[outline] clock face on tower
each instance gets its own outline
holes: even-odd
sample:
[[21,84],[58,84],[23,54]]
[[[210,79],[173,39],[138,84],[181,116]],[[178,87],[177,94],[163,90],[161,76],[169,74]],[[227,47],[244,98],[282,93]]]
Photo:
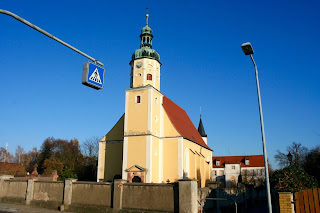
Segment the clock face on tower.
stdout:
[[136,65],[137,68],[141,68],[142,66],[142,62],[138,62]]

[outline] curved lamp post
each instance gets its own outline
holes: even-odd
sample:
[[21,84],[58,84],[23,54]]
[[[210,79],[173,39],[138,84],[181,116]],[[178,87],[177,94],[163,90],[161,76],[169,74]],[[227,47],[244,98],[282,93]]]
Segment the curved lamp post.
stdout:
[[267,152],[266,148],[265,137],[264,126],[262,109],[260,91],[258,75],[258,72],[257,67],[252,55],[254,54],[253,49],[250,42],[248,42],[243,44],[242,43],[241,47],[245,55],[250,55],[250,57],[253,63],[255,70],[256,82],[258,99],[260,116],[261,129],[262,141],[264,157],[265,171],[266,181],[267,193],[268,205],[269,213],[272,213],[271,196],[270,192],[269,175],[268,171]]

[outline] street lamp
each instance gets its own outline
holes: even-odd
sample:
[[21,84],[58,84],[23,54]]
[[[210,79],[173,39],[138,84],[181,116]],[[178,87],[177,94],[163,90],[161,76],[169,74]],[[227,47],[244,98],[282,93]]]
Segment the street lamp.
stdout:
[[291,167],[292,163],[293,155],[289,152],[287,156],[288,159]]
[[254,54],[254,52],[250,42],[249,42],[242,44],[241,47],[245,55],[250,55],[250,57],[253,63],[255,70],[256,82],[258,99],[260,116],[261,129],[262,141],[264,157],[265,170],[266,180],[267,193],[268,205],[269,213],[272,213],[271,196],[270,192],[269,177],[268,169],[267,154],[265,139],[264,125],[263,118],[262,107],[261,102],[260,89],[259,85],[258,72],[257,67],[252,55]]

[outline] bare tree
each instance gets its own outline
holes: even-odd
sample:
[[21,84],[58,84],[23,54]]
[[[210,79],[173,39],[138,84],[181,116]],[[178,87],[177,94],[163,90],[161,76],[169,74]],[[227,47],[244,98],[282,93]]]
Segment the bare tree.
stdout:
[[98,157],[99,145],[99,137],[91,137],[83,142],[82,146],[82,150],[85,155],[89,157]]
[[20,164],[22,162],[23,156],[25,153],[24,148],[19,145],[18,145],[15,152],[15,162]]
[[12,163],[14,159],[13,155],[4,148],[2,146],[0,149],[0,162],[5,162]]
[[[278,160],[278,165],[283,168],[284,167],[290,165],[290,163],[299,167],[300,168],[302,168],[304,164],[305,159],[308,153],[308,149],[305,147],[300,144],[302,143],[293,142],[292,145],[288,146],[287,145],[286,151],[288,151],[284,153],[277,150],[277,154],[274,156],[276,160],[277,162]],[[287,156],[289,152],[292,154],[292,162],[289,161],[288,156]]]

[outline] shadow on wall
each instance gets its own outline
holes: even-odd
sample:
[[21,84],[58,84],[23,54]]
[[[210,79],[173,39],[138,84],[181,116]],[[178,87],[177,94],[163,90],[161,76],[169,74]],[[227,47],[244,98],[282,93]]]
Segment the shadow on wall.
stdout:
[[[266,191],[265,187],[258,187],[254,188],[253,186],[239,184],[240,188],[221,188],[211,189],[210,192],[205,192],[203,191],[198,193],[203,193],[208,195],[206,197],[202,197],[203,203],[203,210],[206,212],[235,212],[235,205],[233,201],[236,201],[238,208],[237,207],[238,213],[250,211],[248,210],[254,208],[261,206],[267,206],[267,202]],[[225,201],[219,200],[221,201],[213,200],[204,200],[207,198],[216,198],[231,199]]]

